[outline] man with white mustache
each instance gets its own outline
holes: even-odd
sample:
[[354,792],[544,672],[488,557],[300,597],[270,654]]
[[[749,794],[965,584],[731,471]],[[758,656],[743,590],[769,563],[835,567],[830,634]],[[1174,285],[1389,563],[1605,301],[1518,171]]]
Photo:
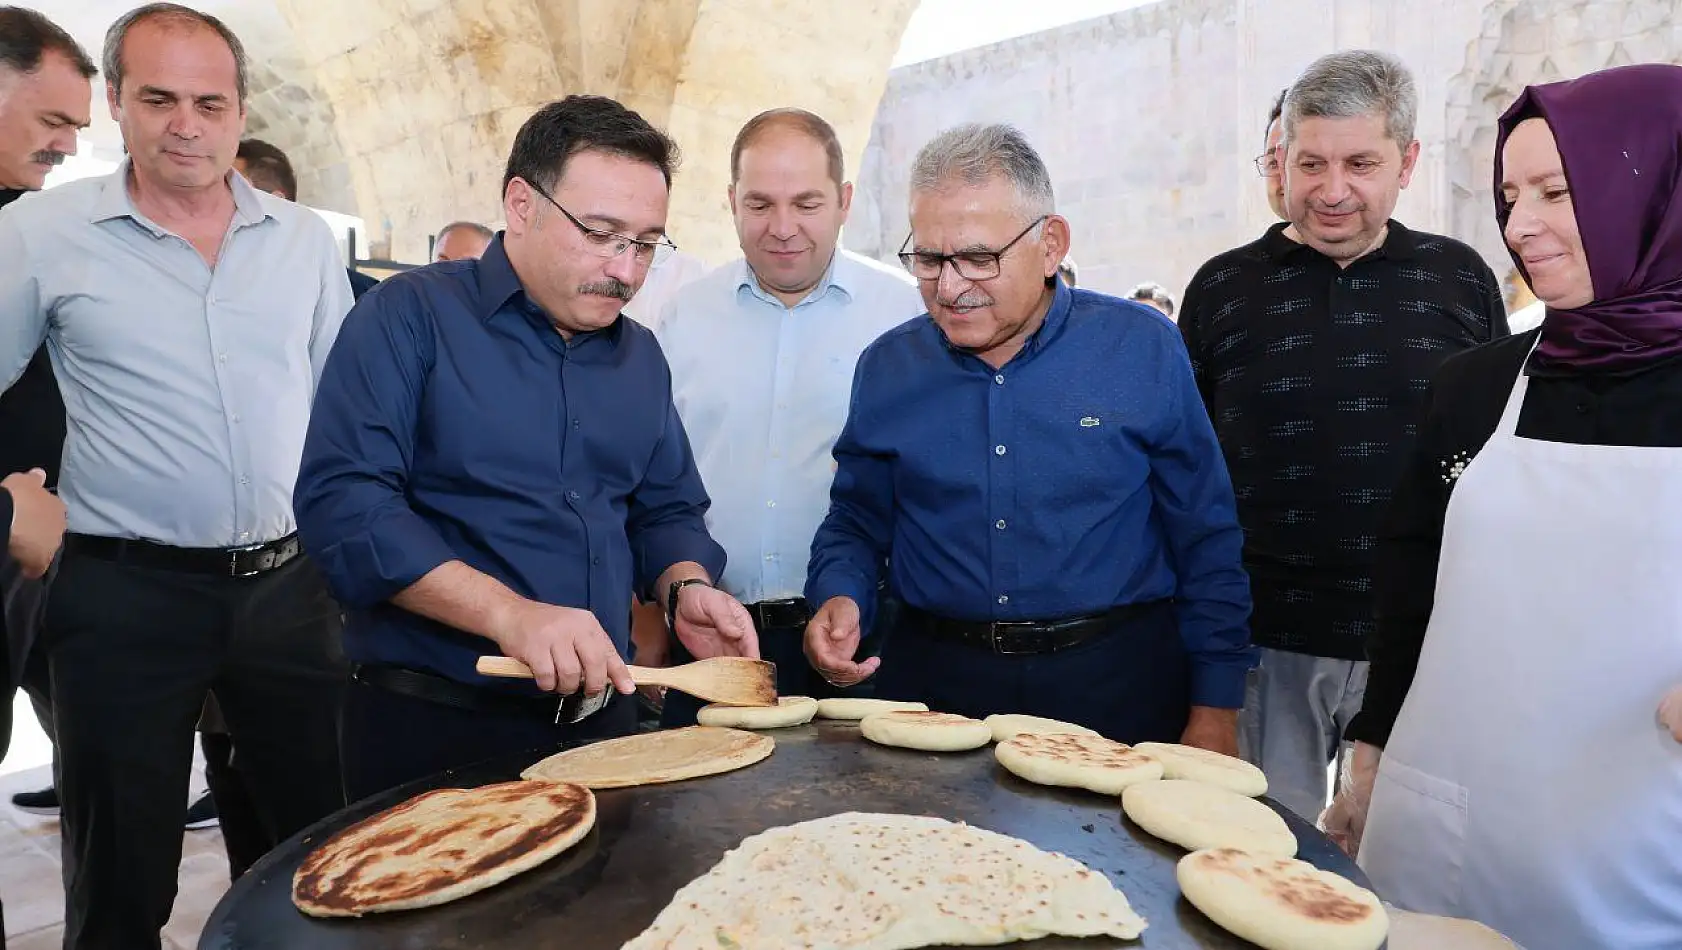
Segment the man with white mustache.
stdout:
[[[730,203],[744,257],[712,272],[672,299],[657,322],[661,343],[672,368],[674,399],[689,434],[700,472],[714,502],[706,522],[729,554],[721,585],[748,606],[760,636],[761,655],[776,662],[779,694],[829,696],[839,692],[816,675],[802,653],[803,632],[812,612],[803,597],[811,538],[828,509],[833,466],[830,452],[845,420],[857,355],[882,333],[923,313],[923,303],[910,276],[839,248],[840,231],[847,218],[853,186],[844,178],[840,140],[827,121],[801,109],[774,109],[756,116],[741,129],[732,148]],[[676,693],[668,694],[663,720],[668,727],[693,724],[698,702]],[[688,659],[679,646],[676,660]]]
[[1328,799],[1327,769],[1339,752],[1342,732],[1361,706],[1366,674],[1365,639],[1374,626],[1371,571],[1381,515],[1405,462],[1430,376],[1446,356],[1508,333],[1497,279],[1475,251],[1454,239],[1410,230],[1390,218],[1417,162],[1415,87],[1407,69],[1389,55],[1357,51],[1332,54],[1312,63],[1287,93],[1279,126],[1286,221],[1272,226],[1258,241],[1213,257],[1192,279],[1183,302],[1180,325],[1236,489],[1254,605],[1252,626],[1262,661],[1250,683],[1241,732],[1246,756],[1266,771],[1272,796],[1312,821]]
[[[806,631],[806,653],[830,682],[846,686],[874,675],[877,698],[922,701],[934,709],[975,717],[1017,712],[1080,724],[1121,742],[1178,741],[1229,754],[1236,753],[1236,720],[1252,658],[1246,626],[1249,604],[1232,490],[1181,343],[1171,323],[1145,305],[1070,287],[1055,276],[1070,244],[1070,224],[1056,212],[1049,172],[1022,134],[1007,126],[970,125],[946,131],[922,149],[911,169],[910,236],[899,257],[917,281],[929,314],[885,333],[859,357],[847,423],[836,445],[831,508],[812,545],[806,599],[820,608]],[[879,658],[855,658],[885,575],[898,607]]]

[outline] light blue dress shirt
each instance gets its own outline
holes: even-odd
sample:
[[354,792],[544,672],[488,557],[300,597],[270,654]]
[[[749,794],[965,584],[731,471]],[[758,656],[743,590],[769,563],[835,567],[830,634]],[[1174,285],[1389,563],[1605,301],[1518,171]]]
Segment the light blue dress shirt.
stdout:
[[295,530],[291,499],[316,383],[352,299],[345,269],[329,226],[309,209],[257,191],[238,175],[229,175],[236,211],[213,268],[190,243],[140,214],[127,191],[127,161],[116,172],[26,196],[0,212],[0,382],[11,386],[45,338],[64,399],[68,427],[59,488],[72,532],[159,542],[184,547],[235,547],[269,542]]
[[792,309],[759,286],[745,260],[735,261],[686,286],[662,311],[659,338],[671,367],[674,397],[712,505],[705,519],[710,532],[729,555],[720,586],[744,603],[802,597],[812,539],[829,508],[829,492],[835,468],[832,448],[846,420],[854,369],[861,351],[883,333],[925,312],[915,282],[905,273],[839,248],[824,279]]

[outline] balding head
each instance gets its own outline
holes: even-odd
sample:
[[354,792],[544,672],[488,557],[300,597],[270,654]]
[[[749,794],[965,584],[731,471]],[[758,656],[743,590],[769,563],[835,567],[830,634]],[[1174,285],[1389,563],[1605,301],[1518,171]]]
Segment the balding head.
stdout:
[[433,249],[433,262],[476,259],[481,257],[495,236],[490,228],[474,222],[458,221],[445,226],[439,233]]

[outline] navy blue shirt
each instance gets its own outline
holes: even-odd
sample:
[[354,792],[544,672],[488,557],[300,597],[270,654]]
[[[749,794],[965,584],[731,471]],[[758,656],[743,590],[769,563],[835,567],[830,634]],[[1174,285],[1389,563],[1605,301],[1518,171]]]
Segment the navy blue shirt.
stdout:
[[441,564],[457,559],[536,601],[591,610],[627,657],[632,589],[647,593],[662,572],[677,562],[697,561],[716,579],[724,570],[725,552],[708,536],[703,519],[709,503],[673,402],[668,366],[651,332],[623,316],[604,330],[563,339],[523,291],[498,237],[479,261],[450,262],[405,272],[382,281],[349,314],[322,373],[294,497],[301,541],[350,612],[344,642],[351,662],[400,665],[479,685],[492,682],[472,670],[477,656],[497,651],[492,643],[392,606],[389,599]]
[[1193,667],[1192,704],[1237,709],[1253,657],[1247,625],[1250,602],[1233,490],[1178,332],[1165,317],[1141,305],[1058,283],[1045,321],[1014,358],[998,370],[951,346],[927,314],[886,333],[863,352],[857,366],[848,421],[834,449],[837,466],[829,513],[814,539],[806,596],[815,605],[842,594],[869,610],[884,561],[890,562],[890,585],[907,604],[938,615],[967,620],[1049,620],[1099,612],[1121,605],[1173,598]]

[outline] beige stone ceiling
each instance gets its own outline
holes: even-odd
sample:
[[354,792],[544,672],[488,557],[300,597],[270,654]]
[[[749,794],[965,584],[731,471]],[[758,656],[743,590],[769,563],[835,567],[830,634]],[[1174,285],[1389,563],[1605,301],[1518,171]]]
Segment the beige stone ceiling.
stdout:
[[[811,109],[834,122],[845,144],[850,171],[859,165],[886,74],[917,0],[187,0],[227,21],[247,45],[252,61],[251,131],[288,150],[300,172],[303,201],[362,216],[378,248],[405,262],[424,260],[428,235],[457,217],[493,222],[500,213],[499,183],[508,147],[521,123],[538,105],[577,92],[614,95],[672,133],[685,153],[674,190],[670,229],[679,246],[713,262],[725,260],[736,250],[725,199],[729,143],[740,124],[763,108],[792,105]],[[97,52],[106,25],[139,0],[58,0],[42,6]],[[115,132],[105,125],[94,132],[110,154]]]

